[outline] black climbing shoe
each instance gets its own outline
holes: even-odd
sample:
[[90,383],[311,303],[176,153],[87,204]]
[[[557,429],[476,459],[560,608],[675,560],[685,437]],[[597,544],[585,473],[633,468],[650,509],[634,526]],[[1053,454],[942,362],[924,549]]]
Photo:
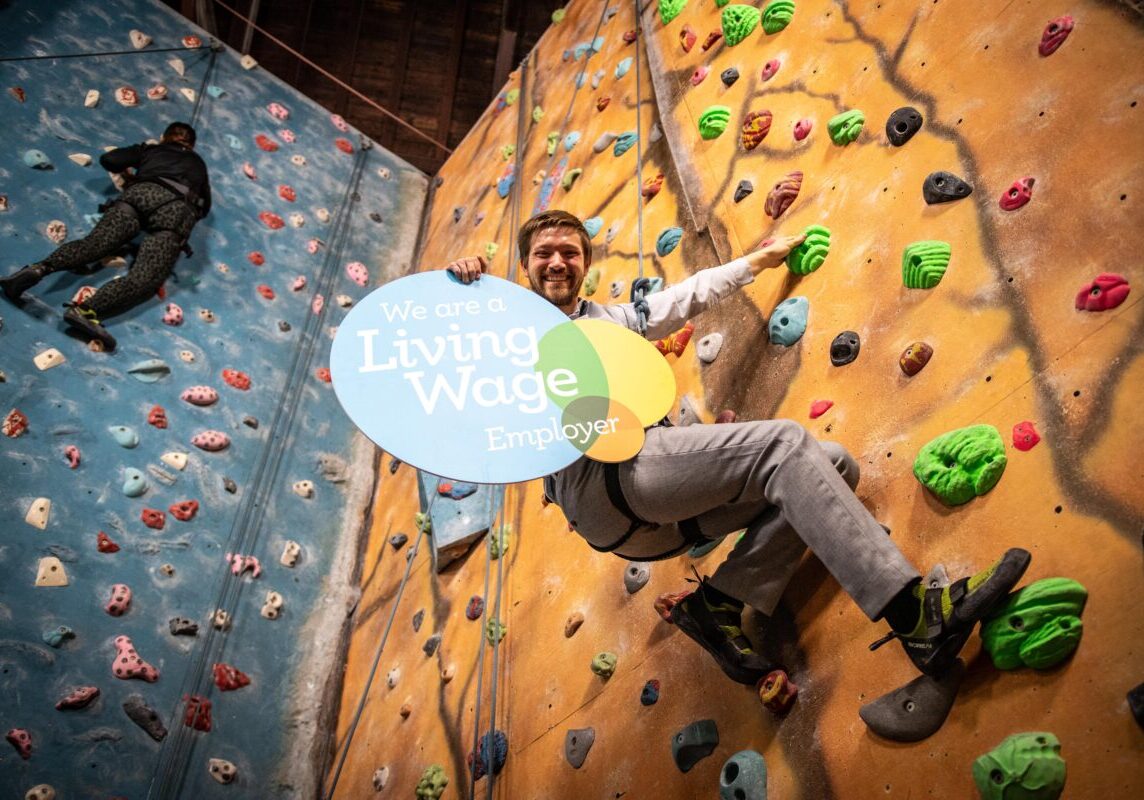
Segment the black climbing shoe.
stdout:
[[29,289],[33,287],[48,274],[47,268],[42,264],[37,263],[26,266],[9,276],[0,279],[0,289],[9,300],[15,303],[20,303],[22,294]]
[[89,341],[96,340],[100,342],[104,350],[109,352],[114,350],[117,344],[115,339],[100,323],[94,311],[78,304],[72,304],[64,313],[63,318],[66,324],[80,332],[82,336]]
[[712,655],[726,675],[735,681],[753,687],[776,667],[755,651],[741,629],[742,604],[735,601],[716,600],[713,587],[709,587],[705,580],[701,580],[696,591],[683,597],[670,611],[671,621]]
[[892,631],[869,646],[872,651],[894,638],[901,641],[909,657],[922,673],[932,676],[940,676],[953,666],[959,653],[971,634],[976,623],[985,618],[996,605],[1003,600],[1022,577],[1031,560],[1031,554],[1024,549],[1012,548],[988,569],[971,577],[963,578],[944,588],[927,588],[921,583],[914,589],[920,605],[919,621],[911,632]]

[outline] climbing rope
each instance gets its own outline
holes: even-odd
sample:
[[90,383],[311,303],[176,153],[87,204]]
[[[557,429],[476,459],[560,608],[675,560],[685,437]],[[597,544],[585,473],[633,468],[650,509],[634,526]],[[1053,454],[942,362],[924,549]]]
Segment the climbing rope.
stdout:
[[[576,80],[574,90],[564,117],[558,131],[558,141],[563,139],[564,132],[571,117],[576,97],[583,84],[589,60],[597,51],[590,47],[588,52],[585,56],[585,62]],[[595,42],[606,16],[608,8],[608,0],[604,1],[599,19],[590,43]]]
[[[515,148],[514,174],[515,176],[511,201],[509,262],[507,277],[509,281],[515,282],[518,265],[521,255],[518,251],[516,232],[519,228],[523,189],[523,151],[526,139],[526,99],[521,99],[518,104],[517,134]],[[528,70],[532,53],[526,55],[520,66],[520,98],[528,98]]]
[[183,46],[168,48],[151,48],[139,50],[109,51],[103,51],[91,53],[52,54],[46,55],[0,57],[0,63],[7,62],[14,62],[44,60],[84,58],[91,58],[111,56],[144,55],[169,52],[195,52],[201,50],[201,47],[188,47]]
[[645,297],[651,282],[644,276],[642,164],[642,122],[641,109],[642,101],[641,78],[641,24],[639,0],[633,0],[633,8],[635,17],[636,77],[636,143],[637,153],[636,176],[637,210],[637,248],[638,276],[631,286],[631,301],[635,309],[640,335],[646,335],[649,307]]
[[197,122],[198,115],[201,107],[204,94],[209,84],[209,80],[214,71],[216,65],[217,55],[220,47],[219,43],[212,39],[210,44],[211,52],[210,58],[202,79],[199,86],[189,123],[193,128]]

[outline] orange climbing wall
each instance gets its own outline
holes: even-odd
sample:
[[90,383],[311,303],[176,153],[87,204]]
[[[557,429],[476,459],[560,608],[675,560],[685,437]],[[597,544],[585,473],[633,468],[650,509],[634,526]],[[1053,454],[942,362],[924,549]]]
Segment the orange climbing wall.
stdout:
[[[1034,553],[1027,581],[1063,574],[1090,588],[1083,641],[1074,658],[1053,670],[998,672],[973,639],[967,680],[944,728],[917,745],[888,743],[865,730],[857,708],[916,674],[896,645],[871,654],[865,646],[879,634],[815,559],[805,562],[787,593],[774,644],[802,690],[795,709],[781,720],[760,706],[750,689],[729,683],[701,650],[653,613],[655,595],[684,587],[691,560],[656,563],[648,586],[632,597],[622,586],[623,561],[595,553],[567,530],[559,508],[542,508],[538,482],[508,488],[505,514],[515,529],[505,559],[496,721],[509,736],[510,756],[494,795],[515,800],[594,797],[679,798],[715,796],[722,762],[745,747],[766,755],[771,798],[973,797],[970,763],[1011,733],[1045,729],[1059,736],[1069,771],[1065,797],[1129,797],[1144,791],[1143,734],[1129,714],[1124,693],[1144,679],[1144,622],[1139,610],[1144,432],[1134,417],[1144,381],[1140,206],[1144,198],[1144,26],[1138,13],[1113,2],[799,2],[790,27],[770,37],[757,28],[741,45],[700,47],[720,25],[715,2],[693,1],[667,27],[645,2],[642,81],[643,179],[664,173],[664,188],[643,210],[644,271],[671,282],[748,250],[765,236],[821,223],[832,231],[831,252],[822,270],[800,279],[780,268],[697,320],[696,338],[718,331],[727,339],[716,362],[702,366],[691,349],[673,363],[681,393],[692,396],[706,421],[727,407],[744,419],[792,418],[851,449],[864,469],[858,494],[919,568],[942,562],[954,577],[980,567],[1006,547],[1020,544]],[[524,88],[516,105],[492,106],[439,174],[419,267],[428,270],[497,242],[493,271],[505,276],[512,250],[513,204],[494,189],[524,119],[520,205],[526,218],[541,190],[537,174],[567,159],[584,173],[569,191],[556,187],[550,206],[603,220],[592,249],[602,275],[596,300],[638,273],[636,148],[619,157],[591,150],[601,133],[636,130],[636,67],[617,79],[614,68],[638,50],[620,37],[636,26],[630,3],[605,20],[602,2],[574,2],[505,88]],[[446,797],[468,796],[464,756],[472,748],[480,630],[463,616],[469,595],[482,593],[488,561],[481,545],[441,576],[419,554],[341,777],[339,797],[361,796],[375,768],[388,765],[393,796],[408,796],[425,766],[439,762],[451,777]],[[341,745],[406,562],[384,542],[397,529],[413,534],[417,497],[413,470],[404,466],[380,485],[336,742]],[[961,507],[946,509],[918,484],[910,470],[920,446],[945,431],[975,423],[994,424],[1006,439],[1021,420],[1033,420],[1044,440],[1028,453],[1008,446],[1009,466],[996,490]],[[946,240],[954,252],[946,277],[931,291],[902,289],[900,259],[907,243]],[[722,742],[713,755],[684,775],[671,762],[670,737],[687,723],[715,718]],[[1075,311],[1075,292],[1101,271],[1122,272],[1136,287],[1123,306],[1100,314]],[[810,298],[809,329],[791,349],[767,344],[766,319],[778,301],[797,294]],[[939,168],[959,174],[975,187],[970,199],[932,207],[921,200],[922,179]],[[769,186],[794,169],[805,173],[802,191],[778,225],[762,212]],[[904,147],[890,147],[883,129],[889,112],[909,104],[921,111],[926,124]],[[851,107],[867,116],[860,139],[844,148],[830,143],[826,120]],[[772,131],[753,153],[738,146],[738,127],[748,110],[772,111]],[[1049,17],[1071,13],[1077,27],[1057,53],[1041,58],[1036,48]],[[591,725],[597,741],[580,771],[563,760],[565,732]],[[848,367],[830,366],[829,342],[846,328],[862,335],[862,354]],[[720,138],[703,142],[695,126],[701,112],[715,103],[731,108],[731,124]],[[935,347],[932,363],[912,379],[898,371],[898,355],[917,339]],[[1001,211],[996,200],[1014,179],[1034,176],[1033,201],[1015,212]],[[620,655],[616,674],[606,683],[588,670],[591,657],[604,649]],[[666,257],[655,256],[655,238],[670,225],[684,228],[681,246]],[[581,132],[575,148],[546,155],[546,136]],[[488,727],[492,651],[481,679],[482,728]],[[663,683],[658,705],[640,706],[640,688],[652,677]],[[601,51],[586,60],[561,57],[599,34]],[[440,654],[426,659],[420,647],[434,630],[444,634]],[[587,618],[578,634],[565,639],[563,622],[576,610]],[[815,121],[809,138],[795,143],[792,126],[801,117]],[[835,403],[823,417],[809,420],[808,405],[821,398]],[[727,545],[696,561],[699,572],[711,572]],[[678,44],[684,24],[700,39],[688,54]],[[746,178],[755,192],[736,205],[733,190]],[[403,672],[396,689],[385,688],[385,675],[396,664]],[[776,57],[782,67],[764,83],[759,68]],[[718,75],[732,65],[742,76],[728,89]],[[452,661],[458,677],[444,685],[437,673]],[[409,622],[420,607],[428,611],[419,634]],[[701,64],[711,73],[696,87],[688,79]],[[651,142],[656,119],[665,135]]]

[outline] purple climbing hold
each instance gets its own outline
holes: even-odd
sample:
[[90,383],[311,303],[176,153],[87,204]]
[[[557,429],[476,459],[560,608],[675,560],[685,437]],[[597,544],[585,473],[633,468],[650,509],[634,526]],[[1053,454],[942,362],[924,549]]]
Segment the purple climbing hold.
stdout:
[[508,750],[507,735],[499,729],[495,729],[490,733],[485,733],[481,738],[477,748],[467,756],[467,763],[473,774],[474,780],[478,780],[487,774],[490,764],[494,775],[499,774],[507,760]]
[[466,608],[465,615],[468,620],[473,621],[480,619],[483,613],[485,605],[484,599],[478,595],[473,595],[468,602]]
[[653,705],[658,701],[660,692],[661,685],[659,679],[651,679],[646,682],[641,693],[640,701],[643,705],[648,706]]
[[425,643],[422,649],[426,656],[432,656],[437,650],[440,644],[442,637],[440,633],[433,633]]
[[389,542],[394,549],[398,550],[408,541],[408,537],[405,533],[399,532],[389,538]]

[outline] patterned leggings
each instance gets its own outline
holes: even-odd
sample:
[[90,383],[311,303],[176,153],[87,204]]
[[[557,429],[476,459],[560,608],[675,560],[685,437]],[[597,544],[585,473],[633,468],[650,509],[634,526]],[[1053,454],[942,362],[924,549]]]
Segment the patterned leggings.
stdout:
[[155,183],[140,183],[129,186],[123,193],[122,201],[112,206],[85,238],[65,243],[41,262],[50,272],[79,270],[103,258],[114,254],[144,229],[147,233],[127,274],[102,285],[84,305],[94,311],[100,319],[129,309],[153,296],[171,273],[183,243],[196,222],[195,210],[170,189]]

